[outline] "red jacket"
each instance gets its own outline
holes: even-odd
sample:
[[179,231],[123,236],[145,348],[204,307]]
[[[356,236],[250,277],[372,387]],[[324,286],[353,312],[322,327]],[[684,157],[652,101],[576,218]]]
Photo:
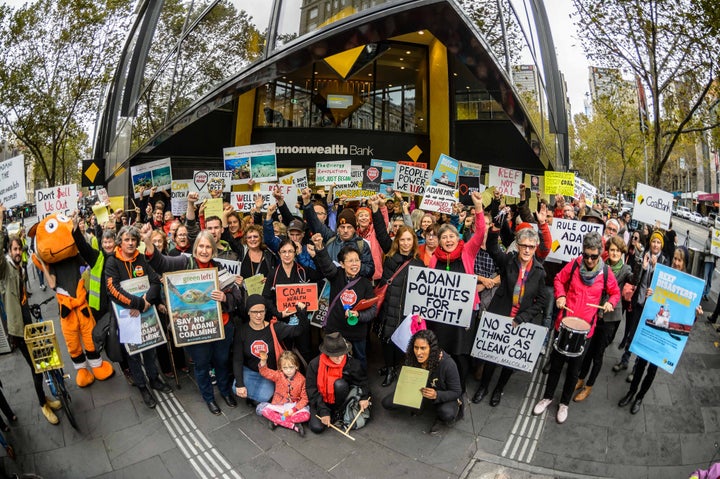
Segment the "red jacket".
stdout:
[[275,383],[275,391],[270,404],[279,405],[295,402],[294,410],[299,410],[308,405],[308,400],[305,377],[297,370],[292,380],[288,380],[284,374],[280,371],[271,369],[265,365],[258,368],[259,372],[265,378]]
[[[587,304],[600,304],[604,283],[603,272],[597,275],[592,285],[588,286],[583,282],[580,275],[582,256],[570,262],[554,277],[554,289],[555,299],[566,296],[566,307],[570,309],[572,313],[566,310],[560,310],[555,323],[555,330],[557,331],[562,319],[566,316],[573,316],[588,322],[591,326],[588,338],[592,337],[597,322],[596,317],[598,309]],[[620,301],[620,291],[615,276],[608,267],[607,290],[609,297],[608,301],[615,307]],[[575,263],[577,264],[571,278],[570,275]]]

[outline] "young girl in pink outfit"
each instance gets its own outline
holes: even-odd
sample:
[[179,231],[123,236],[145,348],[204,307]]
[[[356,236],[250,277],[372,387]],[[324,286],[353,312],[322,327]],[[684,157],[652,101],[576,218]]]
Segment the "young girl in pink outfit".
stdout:
[[262,376],[275,383],[275,391],[270,403],[265,402],[258,405],[256,412],[269,420],[268,427],[273,430],[278,425],[298,432],[300,436],[304,438],[305,432],[302,423],[307,422],[310,418],[307,394],[305,384],[305,378],[299,371],[299,358],[291,351],[284,351],[280,356],[278,362],[279,371],[267,368],[267,354],[263,352],[260,356],[259,371]]

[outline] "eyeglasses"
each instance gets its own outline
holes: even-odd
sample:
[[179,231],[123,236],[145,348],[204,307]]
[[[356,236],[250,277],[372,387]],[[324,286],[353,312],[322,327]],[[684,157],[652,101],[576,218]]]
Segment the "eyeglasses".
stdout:
[[295,254],[295,251],[293,250],[286,250],[278,252],[282,255],[286,255]]
[[598,254],[593,254],[583,253],[582,255],[584,259],[589,260],[587,259],[592,260],[594,261],[598,259],[600,255]]
[[532,250],[536,248],[536,245],[526,244],[517,244],[518,249]]
[[264,315],[266,311],[265,310],[261,310],[259,311],[248,311],[248,314],[252,315],[261,316],[259,315]]
[[606,227],[606,229],[608,232],[612,232],[617,233],[618,231],[618,229],[613,227]]

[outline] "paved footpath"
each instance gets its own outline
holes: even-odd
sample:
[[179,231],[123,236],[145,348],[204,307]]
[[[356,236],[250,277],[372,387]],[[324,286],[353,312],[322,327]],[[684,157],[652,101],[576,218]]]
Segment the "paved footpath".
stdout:
[[[157,394],[159,405],[152,411],[143,405],[139,392],[127,384],[122,374],[80,390],[70,381],[73,406],[81,431],[75,431],[59,412],[61,424],[53,427],[44,419],[37,404],[28,367],[18,352],[0,356],[0,376],[5,394],[19,418],[6,435],[18,454],[15,462],[2,456],[0,467],[7,472],[33,472],[47,479],[110,478],[365,478],[392,478],[397,477],[499,479],[607,477],[626,478],[685,478],[698,467],[706,468],[711,460],[720,460],[715,443],[720,440],[720,337],[705,320],[697,322],[675,375],[660,371],[637,416],[615,405],[628,389],[625,372],[615,375],[610,369],[620,355],[615,343],[609,347],[605,365],[590,397],[584,403],[571,403],[567,422],[560,426],[554,421],[555,407],[539,418],[528,413],[542,392],[545,377],[537,368],[533,374],[517,373],[511,378],[500,406],[493,408],[486,402],[469,406],[465,419],[437,438],[427,434],[433,414],[411,417],[406,413],[390,413],[379,407],[379,400],[387,391],[379,386],[380,378],[373,377],[372,388],[377,406],[373,407],[373,419],[366,428],[353,432],[354,442],[332,431],[300,438],[296,433],[279,428],[273,431],[242,402],[235,410],[224,407],[222,416],[210,415],[191,376],[181,375],[181,388],[168,395]],[[55,301],[43,308],[44,318],[58,320]],[[51,295],[36,288],[30,302],[40,302]],[[468,389],[472,395],[477,383],[470,379]],[[714,303],[702,305],[710,311]],[[373,342],[373,355],[379,346]]]

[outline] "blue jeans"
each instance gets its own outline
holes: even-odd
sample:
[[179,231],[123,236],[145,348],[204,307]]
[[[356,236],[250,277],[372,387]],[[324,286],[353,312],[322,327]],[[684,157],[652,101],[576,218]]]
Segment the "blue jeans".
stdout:
[[243,381],[247,391],[248,398],[261,403],[264,402],[270,402],[275,390],[275,384],[271,381],[265,378],[258,372],[252,370],[245,366],[243,366]]
[[218,388],[223,396],[228,396],[232,394],[229,371],[229,353],[233,340],[234,330],[234,326],[230,320],[225,326],[225,339],[217,341],[187,346],[188,353],[194,362],[195,377],[203,399],[207,402],[214,400],[214,391],[209,372],[214,367]]
[[352,340],[348,341],[352,344],[353,350],[353,357],[361,363],[363,370],[367,370],[366,344],[366,340]]
[[710,292],[711,288],[711,284],[712,278],[714,272],[715,262],[704,262],[704,279],[706,283],[704,288],[703,295],[706,296]]

